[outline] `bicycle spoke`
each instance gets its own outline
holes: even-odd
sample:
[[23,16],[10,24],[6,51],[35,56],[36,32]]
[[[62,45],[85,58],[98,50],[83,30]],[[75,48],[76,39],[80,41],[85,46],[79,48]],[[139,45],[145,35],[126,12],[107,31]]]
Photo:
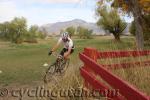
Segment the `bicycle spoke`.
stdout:
[[55,69],[56,65],[54,64],[50,66],[46,72],[45,76],[44,77],[44,82],[46,83],[50,81],[51,81],[52,78],[54,73],[55,73]]

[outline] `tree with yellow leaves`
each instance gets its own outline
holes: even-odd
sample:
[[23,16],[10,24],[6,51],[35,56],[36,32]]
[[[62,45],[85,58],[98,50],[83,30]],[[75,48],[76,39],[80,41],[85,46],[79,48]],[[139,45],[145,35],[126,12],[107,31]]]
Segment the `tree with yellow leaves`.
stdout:
[[115,7],[122,10],[124,12],[130,15],[132,14],[134,18],[135,27],[136,31],[135,33],[136,37],[136,42],[138,49],[143,49],[144,47],[144,38],[143,38],[144,36],[143,35],[145,30],[150,30],[150,25],[144,18],[145,15],[150,15],[150,0],[99,0],[98,3],[100,4],[104,4],[104,2],[110,2],[112,3],[112,7]]
[[[150,27],[148,22],[144,19],[144,16],[150,15],[150,0],[114,0],[112,4],[113,7],[116,7],[129,14],[132,14],[134,18],[134,20],[136,31],[135,33],[136,37],[136,41],[138,49],[143,49],[144,45],[144,41],[143,34],[145,30],[149,30]],[[113,0],[108,0],[111,1]]]

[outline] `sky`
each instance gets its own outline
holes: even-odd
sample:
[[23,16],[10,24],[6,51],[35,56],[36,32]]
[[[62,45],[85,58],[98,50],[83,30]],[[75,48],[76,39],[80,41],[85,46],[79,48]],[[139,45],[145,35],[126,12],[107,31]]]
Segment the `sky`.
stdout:
[[[32,25],[36,24],[40,26],[41,25],[45,24],[50,23],[60,22],[67,21],[75,19],[80,19],[84,20],[88,22],[94,22],[94,24],[97,20],[96,16],[95,15],[95,11],[96,1],[98,0],[0,0],[0,23],[1,23],[5,21],[9,21],[13,19],[15,17],[24,17],[27,19],[28,25]],[[126,17],[123,18],[128,22],[131,22],[132,18]]]

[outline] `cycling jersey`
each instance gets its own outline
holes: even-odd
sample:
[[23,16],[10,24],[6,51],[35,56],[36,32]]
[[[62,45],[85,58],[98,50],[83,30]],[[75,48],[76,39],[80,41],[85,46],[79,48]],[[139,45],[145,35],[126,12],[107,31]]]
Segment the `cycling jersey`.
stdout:
[[74,45],[72,39],[68,37],[68,41],[64,42],[61,37],[58,41],[58,43],[63,43],[64,44],[64,48],[69,49],[69,48],[74,49]]

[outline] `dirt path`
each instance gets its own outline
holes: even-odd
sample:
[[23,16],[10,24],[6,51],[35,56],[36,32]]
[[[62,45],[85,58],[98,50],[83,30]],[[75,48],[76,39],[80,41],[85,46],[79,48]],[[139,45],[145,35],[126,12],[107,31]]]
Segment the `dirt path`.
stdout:
[[12,84],[7,86],[1,85],[0,88],[0,100],[45,100],[44,96],[41,96],[43,95],[39,93],[39,94],[37,93],[43,90],[46,90],[44,82],[40,81],[36,82],[34,82],[31,84],[30,85],[26,84],[23,85],[19,84]]
[[[7,86],[3,85],[0,86],[0,100],[50,100],[50,96],[52,95],[47,94],[53,91],[50,89],[57,88],[57,84],[61,82],[60,81],[64,78],[62,77],[64,76],[56,75],[53,77],[53,81],[52,81],[48,83],[47,84],[42,81],[31,82],[33,83],[31,84],[12,84]],[[55,100],[57,100],[56,98],[55,96]]]

